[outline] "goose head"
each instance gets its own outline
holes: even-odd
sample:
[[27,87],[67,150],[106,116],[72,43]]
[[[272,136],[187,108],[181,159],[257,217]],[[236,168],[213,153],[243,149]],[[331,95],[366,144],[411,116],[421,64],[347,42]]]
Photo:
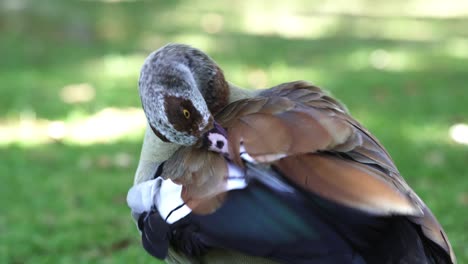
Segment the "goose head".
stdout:
[[177,44],[169,44],[152,53],[147,57],[141,70],[139,81],[139,92],[143,108],[149,125],[154,133],[163,141],[185,146],[201,145],[216,146],[217,138],[213,144],[207,139],[221,136],[223,144],[219,143],[218,146],[224,145],[226,132],[214,121],[213,115],[228,103],[229,87],[221,70],[213,60],[204,53],[187,45]]

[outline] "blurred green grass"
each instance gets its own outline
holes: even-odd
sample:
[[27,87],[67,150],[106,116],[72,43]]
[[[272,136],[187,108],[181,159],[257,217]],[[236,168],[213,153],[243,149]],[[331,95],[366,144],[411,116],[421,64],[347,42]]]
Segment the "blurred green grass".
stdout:
[[[351,112],[371,130],[388,149],[405,178],[431,208],[445,228],[461,263],[468,263],[468,147],[454,142],[449,136],[449,128],[456,123],[468,123],[468,5],[463,1],[440,2],[436,1],[303,1],[299,0],[283,1],[170,1],[152,3],[143,1],[8,1],[0,3],[0,147],[0,242],[0,263],[148,263],[154,260],[143,251],[124,199],[137,165],[143,130],[142,126],[136,126],[133,131],[108,140],[82,141],[79,136],[50,139],[47,133],[55,122],[69,129],[77,129],[105,109],[131,109],[140,107],[136,86],[139,68],[148,53],[169,42],[181,42],[193,45],[207,52],[220,64],[229,80],[245,87],[261,87],[298,79],[305,79],[329,90],[347,105]],[[91,95],[79,102],[68,102],[64,95],[66,88],[91,90]],[[96,133],[104,128],[96,125]]]

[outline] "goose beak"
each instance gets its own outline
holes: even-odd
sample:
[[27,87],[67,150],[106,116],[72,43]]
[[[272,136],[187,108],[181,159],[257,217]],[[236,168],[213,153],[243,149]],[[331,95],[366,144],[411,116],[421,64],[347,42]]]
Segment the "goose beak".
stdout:
[[213,123],[213,128],[205,133],[203,136],[203,146],[212,151],[217,152],[226,156],[228,156],[228,150],[227,131],[219,124],[215,121]]

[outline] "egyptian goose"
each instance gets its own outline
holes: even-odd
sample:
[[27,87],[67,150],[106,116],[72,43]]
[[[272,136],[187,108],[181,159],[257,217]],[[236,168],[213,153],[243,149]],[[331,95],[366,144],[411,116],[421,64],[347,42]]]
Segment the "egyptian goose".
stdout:
[[[139,83],[139,92],[148,123],[142,154],[134,185],[128,193],[127,200],[140,229],[144,248],[155,257],[163,259],[169,255],[183,257],[185,261],[235,262],[231,256],[243,259],[238,263],[258,263],[269,260],[285,263],[455,263],[456,259],[446,235],[429,209],[402,178],[388,153],[375,137],[358,122],[350,116],[346,108],[319,88],[302,81],[287,83],[254,93],[239,89],[227,83],[222,71],[212,59],[197,49],[182,44],[169,44],[149,55],[142,68]],[[217,260],[206,258],[210,255],[217,255]]]

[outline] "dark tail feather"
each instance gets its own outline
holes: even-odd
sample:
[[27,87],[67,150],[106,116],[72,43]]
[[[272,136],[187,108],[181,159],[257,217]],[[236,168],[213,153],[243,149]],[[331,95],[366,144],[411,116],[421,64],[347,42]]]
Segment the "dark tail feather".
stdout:
[[380,243],[369,252],[365,254],[364,253],[366,261],[370,264],[390,264],[394,263],[409,264],[452,264],[450,258],[446,252],[436,244],[425,237],[420,229],[420,227],[410,222],[402,216],[394,219],[392,226],[386,233]]
[[153,211],[149,213],[145,213],[141,215],[138,221],[138,226],[141,232],[143,246],[148,253],[157,258],[162,260],[166,258],[168,253],[169,241],[169,226],[161,217],[158,212]]
[[142,214],[138,221],[138,226],[141,232],[142,242],[143,246],[148,253],[157,258],[163,260],[168,256],[169,243],[176,249],[189,256],[199,256],[206,252],[207,248],[200,239],[197,226],[192,224],[185,218],[171,225],[167,224],[157,211],[150,211],[152,212]]

